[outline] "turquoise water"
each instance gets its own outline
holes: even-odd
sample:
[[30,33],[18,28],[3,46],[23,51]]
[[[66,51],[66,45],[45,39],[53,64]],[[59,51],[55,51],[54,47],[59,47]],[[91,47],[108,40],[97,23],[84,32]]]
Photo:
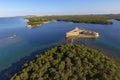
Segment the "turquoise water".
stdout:
[[[14,63],[15,63],[26,56],[27,56],[31,55],[29,54],[36,51],[37,50],[41,50],[52,46],[63,42],[65,41],[65,33],[70,30],[74,29],[76,26],[91,30],[99,32],[100,36],[100,38],[98,39],[81,39],[77,40],[77,43],[83,43],[94,48],[98,49],[102,51],[106,54],[111,56],[117,60],[120,61],[120,21],[113,20],[109,20],[115,24],[109,25],[91,24],[77,23],[67,22],[59,21],[61,22],[55,21],[51,21],[53,22],[48,23],[36,28],[31,29],[27,28],[26,27],[26,23],[24,19],[22,18],[1,18],[0,21],[0,72],[3,71],[9,67]],[[9,36],[13,36],[11,35],[16,35],[17,37],[13,39],[8,38]]]

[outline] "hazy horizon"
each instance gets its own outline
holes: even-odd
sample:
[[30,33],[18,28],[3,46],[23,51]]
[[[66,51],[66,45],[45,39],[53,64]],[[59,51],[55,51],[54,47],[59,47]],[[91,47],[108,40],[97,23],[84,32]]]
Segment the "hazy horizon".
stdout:
[[10,17],[19,16],[34,15],[38,16],[55,15],[86,15],[103,14],[120,14],[120,4],[119,6],[120,0],[91,0],[93,1],[89,0],[61,0],[57,1],[59,0],[39,0],[41,1],[35,0],[1,0],[0,3],[0,17]]

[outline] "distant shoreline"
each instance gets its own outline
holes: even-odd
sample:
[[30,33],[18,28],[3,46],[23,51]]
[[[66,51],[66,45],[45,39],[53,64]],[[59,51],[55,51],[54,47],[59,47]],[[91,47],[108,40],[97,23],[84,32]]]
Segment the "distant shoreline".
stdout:
[[[49,22],[50,21],[56,20],[57,21],[73,22],[76,23],[84,23],[97,24],[110,25],[114,23],[111,22],[107,20],[112,19],[112,18],[111,18],[106,16],[47,16],[43,17],[30,17],[24,18],[28,20],[27,23],[27,27],[30,28],[36,27]],[[113,18],[114,20],[115,19],[117,18]]]

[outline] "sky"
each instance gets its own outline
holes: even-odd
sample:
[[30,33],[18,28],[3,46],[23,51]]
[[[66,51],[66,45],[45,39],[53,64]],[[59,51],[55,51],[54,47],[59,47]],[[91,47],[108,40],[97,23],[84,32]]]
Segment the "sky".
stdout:
[[33,15],[43,16],[48,15],[79,15],[96,14],[120,14],[120,0],[0,0],[0,17],[18,16]]

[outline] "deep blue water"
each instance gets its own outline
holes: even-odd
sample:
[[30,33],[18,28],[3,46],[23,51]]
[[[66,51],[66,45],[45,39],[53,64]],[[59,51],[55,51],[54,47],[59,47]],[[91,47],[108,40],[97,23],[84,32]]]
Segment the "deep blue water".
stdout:
[[[29,56],[31,52],[35,52],[37,50],[41,50],[63,42],[65,41],[65,34],[66,32],[71,30],[74,29],[75,26],[99,32],[100,36],[100,38],[96,39],[81,39],[77,40],[77,43],[83,43],[91,47],[98,49],[102,51],[106,54],[111,56],[117,60],[120,61],[120,21],[113,20],[109,20],[115,24],[109,25],[93,24],[77,23],[67,22],[59,21],[61,22],[55,21],[51,21],[53,22],[48,23],[36,28],[31,29],[27,28],[26,27],[26,23],[24,19],[22,18],[1,18],[0,21],[0,72],[6,69],[12,65],[14,63],[26,56]],[[16,35],[17,37],[13,39],[6,38],[13,35]]]

